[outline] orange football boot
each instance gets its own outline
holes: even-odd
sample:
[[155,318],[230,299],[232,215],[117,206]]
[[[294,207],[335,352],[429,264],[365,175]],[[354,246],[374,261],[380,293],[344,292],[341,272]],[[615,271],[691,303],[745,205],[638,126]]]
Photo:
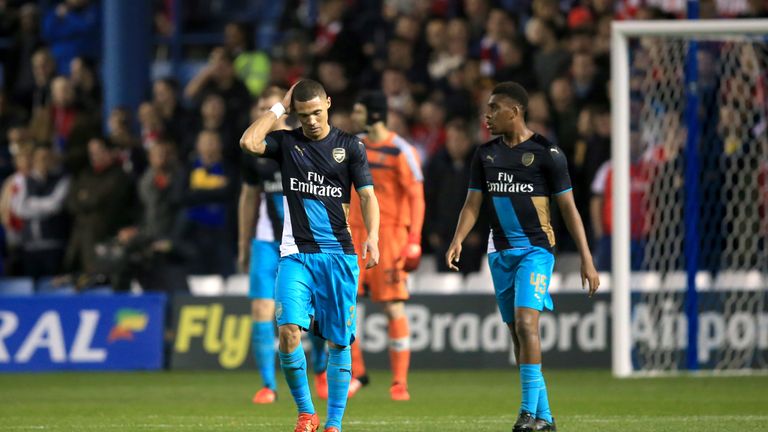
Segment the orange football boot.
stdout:
[[252,402],[255,404],[270,404],[275,402],[277,398],[277,395],[275,391],[267,387],[264,387],[256,393],[253,397]]
[[391,386],[390,391],[391,399],[394,401],[406,401],[410,400],[410,395],[407,388],[405,384],[396,383]]
[[295,427],[294,432],[315,432],[319,427],[319,419],[318,414],[300,413]]

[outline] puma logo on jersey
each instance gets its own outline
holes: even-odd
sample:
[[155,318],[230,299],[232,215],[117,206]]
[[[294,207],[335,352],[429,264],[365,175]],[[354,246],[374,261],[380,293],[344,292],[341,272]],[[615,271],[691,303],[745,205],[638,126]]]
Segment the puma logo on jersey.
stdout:
[[497,156],[486,155],[486,159],[490,161],[491,163],[495,163],[495,157]]
[[294,146],[295,148],[301,155],[303,158],[304,154],[303,149],[301,148],[297,145]]

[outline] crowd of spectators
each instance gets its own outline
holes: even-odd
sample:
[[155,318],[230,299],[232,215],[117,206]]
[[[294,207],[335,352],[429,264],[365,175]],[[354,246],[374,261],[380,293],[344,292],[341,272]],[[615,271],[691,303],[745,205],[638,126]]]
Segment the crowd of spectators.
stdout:
[[[254,22],[231,22],[222,27],[221,45],[206,49],[208,62],[188,83],[171,76],[156,78],[139,108],[116,107],[104,123],[101,118],[102,94],[100,74],[100,3],[93,0],[66,0],[40,11],[38,2],[0,0],[0,37],[11,42],[2,54],[3,88],[0,94],[0,176],[4,179],[0,201],[4,237],[3,274],[36,276],[68,275],[83,286],[104,277],[123,289],[133,277],[148,284],[176,287],[184,274],[230,274],[235,271],[236,201],[240,183],[238,138],[248,123],[254,102],[267,86],[287,87],[303,76],[317,78],[332,98],[331,124],[353,133],[350,114],[359,91],[381,88],[389,100],[389,127],[415,145],[424,163],[428,215],[423,238],[425,249],[441,255],[449,241],[463,198],[473,147],[491,138],[481,119],[488,95],[496,82],[511,80],[524,84],[530,94],[528,125],[566,151],[579,210],[587,219],[593,194],[601,194],[606,188],[592,185],[601,167],[610,157],[609,61],[610,25],[613,19],[673,18],[681,13],[679,2],[624,0],[398,0],[364,1],[358,0],[284,1],[275,45],[257,50]],[[467,273],[479,268],[488,233],[479,226],[468,239],[463,260]],[[763,1],[743,1],[739,10],[720,10],[725,14],[766,17]],[[170,2],[157,2],[156,31],[163,36],[174,33],[162,10]],[[702,16],[718,13],[719,2],[702,0]],[[197,16],[204,16],[206,2],[189,2]],[[565,234],[558,242],[562,251],[573,247]]]

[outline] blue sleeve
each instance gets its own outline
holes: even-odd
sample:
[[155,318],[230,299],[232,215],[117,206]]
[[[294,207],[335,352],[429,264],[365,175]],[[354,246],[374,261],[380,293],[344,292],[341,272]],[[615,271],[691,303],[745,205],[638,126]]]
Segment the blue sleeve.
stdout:
[[475,151],[474,155],[472,159],[470,171],[470,178],[469,182],[468,189],[482,192],[486,192],[486,182],[484,169],[480,157],[480,148],[478,147]]
[[286,131],[281,130],[269,132],[265,138],[265,152],[260,156],[264,157],[276,160],[276,161],[280,162],[282,154],[282,145],[285,138]]
[[357,190],[367,187],[374,186],[367,159],[367,154],[363,143],[358,141],[350,145],[350,155],[349,170],[351,179],[354,186]]
[[546,164],[544,164],[545,176],[551,195],[557,195],[566,192],[572,189],[571,181],[569,176],[567,160],[562,150],[555,146],[551,146],[547,151],[549,157],[545,157]]

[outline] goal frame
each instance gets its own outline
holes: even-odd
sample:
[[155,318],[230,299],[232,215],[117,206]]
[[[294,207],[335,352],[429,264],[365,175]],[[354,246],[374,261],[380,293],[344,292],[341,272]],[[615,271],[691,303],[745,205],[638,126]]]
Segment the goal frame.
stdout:
[[[611,42],[611,63],[612,161],[614,168],[612,197],[613,201],[612,272],[612,370],[615,377],[630,377],[635,375],[631,359],[631,310],[630,223],[630,87],[629,38],[641,36],[660,36],[691,37],[701,35],[713,36],[736,35],[760,35],[768,37],[768,20],[750,19],[726,19],[720,20],[632,21],[617,21],[612,23]],[[696,352],[696,332],[698,325],[696,298],[695,272],[689,272],[686,293],[692,293],[686,304],[686,312],[689,318],[689,340],[688,351]],[[696,98],[695,71],[693,80],[687,80],[689,98]],[[688,148],[692,143],[689,135]],[[686,207],[692,203],[686,202]]]

